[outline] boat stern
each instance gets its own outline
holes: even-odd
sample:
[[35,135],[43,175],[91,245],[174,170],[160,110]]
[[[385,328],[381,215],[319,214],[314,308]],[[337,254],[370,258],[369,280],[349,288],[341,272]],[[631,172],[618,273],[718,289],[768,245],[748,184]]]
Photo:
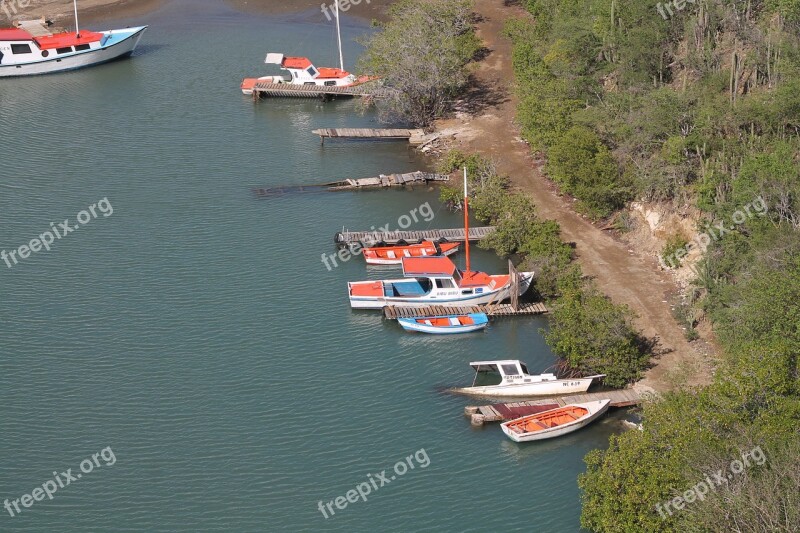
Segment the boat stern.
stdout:
[[520,435],[509,427],[507,423],[504,423],[500,425],[502,430],[513,442],[520,442]]
[[364,281],[360,282],[348,282],[348,291],[351,308],[372,309],[380,309],[386,305],[384,291],[384,284],[380,281]]
[[240,86],[241,90],[244,95],[252,95],[254,91],[254,88],[258,80],[257,78],[244,78]]

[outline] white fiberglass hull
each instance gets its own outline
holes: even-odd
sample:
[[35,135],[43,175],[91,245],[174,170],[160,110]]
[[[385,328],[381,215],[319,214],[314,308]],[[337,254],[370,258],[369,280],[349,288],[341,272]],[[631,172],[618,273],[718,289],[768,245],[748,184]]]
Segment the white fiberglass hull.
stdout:
[[398,319],[398,321],[405,330],[423,333],[444,335],[449,334],[456,334],[476,332],[484,329],[488,326],[488,322],[486,323],[467,325],[444,327],[440,327],[417,323],[412,319],[408,320]]
[[596,401],[573,405],[588,409],[590,414],[574,422],[548,429],[527,433],[517,433],[509,429],[508,424],[512,421],[501,424],[501,428],[506,435],[512,440],[516,442],[526,442],[549,439],[565,435],[581,429],[595,420],[605,413],[608,409],[611,400],[600,400]]
[[121,30],[112,30],[103,33],[111,36],[115,36],[122,32],[131,34],[109,45],[81,52],[76,52],[59,57],[53,57],[27,63],[17,64],[0,65],[0,77],[10,77],[48,74],[83,68],[109,62],[132,53],[135,49],[147,26]]
[[[427,294],[419,296],[400,297],[396,296],[349,296],[351,308],[358,309],[381,309],[387,306],[408,307],[435,305],[462,306],[484,305],[491,303],[498,303],[511,297],[511,285],[507,284],[496,290],[482,292],[478,294],[450,294],[446,295],[436,294]],[[528,289],[532,281],[533,273],[520,273],[519,295],[524,294]]]
[[592,383],[594,378],[579,378],[530,383],[510,384],[491,386],[468,387],[451,389],[451,392],[472,395],[496,397],[550,396],[570,394],[586,392]]

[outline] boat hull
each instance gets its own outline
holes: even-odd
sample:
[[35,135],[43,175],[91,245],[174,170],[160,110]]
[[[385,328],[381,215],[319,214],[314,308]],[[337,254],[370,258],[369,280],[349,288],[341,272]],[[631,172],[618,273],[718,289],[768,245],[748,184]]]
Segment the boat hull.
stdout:
[[469,333],[482,330],[486,328],[488,324],[488,317],[483,313],[469,315],[475,323],[469,324],[442,326],[437,326],[418,322],[418,320],[423,319],[441,318],[442,317],[406,318],[398,318],[398,323],[407,331],[411,331],[430,334],[452,334]]
[[[372,255],[367,253],[369,249],[363,249],[362,254],[367,264],[369,265],[378,266],[401,265],[403,258],[409,256],[401,255],[395,258],[381,257],[376,255]],[[442,253],[437,255],[445,256],[446,257],[455,254],[459,250],[459,245],[457,244],[447,247],[442,247]],[[429,256],[436,255],[435,248],[434,251],[425,255]],[[421,254],[416,256],[422,256]]]
[[[511,297],[511,284],[507,284],[495,290],[489,290],[476,294],[465,295],[461,294],[447,296],[427,295],[403,297],[399,296],[352,296],[352,289],[349,296],[351,307],[355,309],[381,309],[387,306],[406,307],[412,307],[434,305],[466,306],[483,305],[491,303],[498,303]],[[533,277],[533,273],[520,273],[519,295],[524,294],[529,287]]]
[[531,415],[507,422],[501,423],[501,428],[506,435],[512,440],[516,442],[528,442],[559,437],[576,431],[586,426],[604,414],[608,409],[610,402],[608,399],[591,402],[578,404],[573,404],[572,407],[581,407],[589,410],[589,414],[573,422],[552,428],[528,433],[517,433],[509,428],[509,424],[513,423],[526,418],[534,418],[542,416],[549,412]]
[[462,394],[481,396],[500,397],[548,396],[581,393],[586,392],[592,383],[594,378],[578,378],[580,379],[563,380],[527,383],[490,386],[468,387],[451,389],[451,392]]
[[54,57],[37,61],[19,64],[0,65],[0,77],[13,77],[50,74],[93,66],[112,61],[132,54],[147,26],[132,28],[128,30],[111,30],[103,33],[112,37],[119,37],[121,32],[130,34],[118,40],[114,40],[112,44],[81,52],[76,52],[60,57]]

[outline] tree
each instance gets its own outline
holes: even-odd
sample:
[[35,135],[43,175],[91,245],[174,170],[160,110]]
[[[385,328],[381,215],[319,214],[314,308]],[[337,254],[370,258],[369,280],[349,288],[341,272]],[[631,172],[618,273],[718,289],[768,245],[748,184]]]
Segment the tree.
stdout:
[[549,331],[545,332],[545,339],[555,354],[562,358],[568,366],[584,375],[595,374],[606,374],[605,383],[610,386],[621,388],[640,377],[640,373],[648,365],[649,355],[646,345],[632,325],[634,315],[627,306],[615,304],[589,283],[585,288],[578,287],[564,293],[552,312]]
[[595,132],[583,126],[574,126],[561,137],[548,151],[548,170],[551,176],[563,189],[566,193],[573,195],[578,199],[584,211],[596,218],[607,216],[617,209],[621,208],[630,197],[629,187],[623,183],[619,170],[611,152],[602,142]]
[[426,126],[446,112],[468,78],[467,66],[480,48],[480,43],[474,32],[471,22],[472,0],[400,0],[391,9],[391,19],[376,33],[363,40],[366,51],[360,62],[360,69],[380,77],[387,88],[395,89],[393,95],[380,103],[383,120],[399,120],[419,127]]

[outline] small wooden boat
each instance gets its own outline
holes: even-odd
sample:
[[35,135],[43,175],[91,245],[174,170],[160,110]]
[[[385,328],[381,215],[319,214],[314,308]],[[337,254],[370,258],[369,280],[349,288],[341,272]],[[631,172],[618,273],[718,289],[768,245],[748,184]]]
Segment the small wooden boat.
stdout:
[[407,331],[413,331],[432,334],[448,334],[467,333],[477,331],[485,328],[488,324],[488,316],[484,313],[472,313],[464,315],[453,315],[405,318],[397,318],[400,325]]
[[530,415],[502,423],[501,427],[504,433],[512,440],[516,442],[524,442],[547,439],[565,435],[586,426],[607,411],[611,400],[605,399],[585,403],[573,404],[536,414]]
[[595,375],[582,378],[560,379],[554,374],[548,373],[537,375],[531,375],[525,364],[518,360],[497,360],[495,361],[478,361],[469,363],[475,371],[472,387],[452,388],[451,392],[474,395],[501,397],[544,396],[560,395],[586,392],[594,380],[605,376]]
[[401,265],[404,257],[448,256],[458,251],[460,243],[437,243],[430,241],[425,241],[418,244],[411,244],[364,248],[363,255],[367,263],[373,265]]

